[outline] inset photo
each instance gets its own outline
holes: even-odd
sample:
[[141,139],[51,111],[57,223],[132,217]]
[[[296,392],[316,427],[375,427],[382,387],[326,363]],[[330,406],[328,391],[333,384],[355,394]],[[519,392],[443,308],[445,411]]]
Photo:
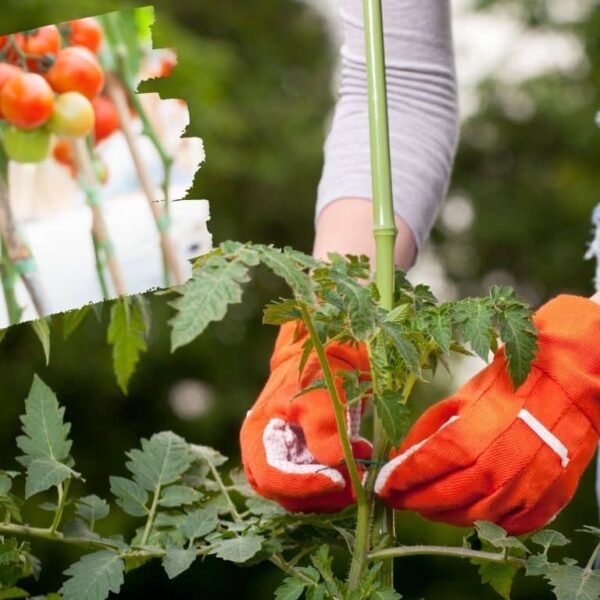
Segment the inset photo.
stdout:
[[0,301],[0,328],[80,307],[86,304],[184,283],[192,271],[188,260],[211,249],[211,238],[207,226],[209,211],[208,201],[173,202],[184,198],[204,157],[202,140],[183,136],[190,119],[185,100],[160,98],[157,93],[137,93],[141,81],[169,76],[178,60],[174,49],[153,49],[151,32],[154,16],[152,8],[132,9],[63,22],[0,37],[0,257],[2,290]]

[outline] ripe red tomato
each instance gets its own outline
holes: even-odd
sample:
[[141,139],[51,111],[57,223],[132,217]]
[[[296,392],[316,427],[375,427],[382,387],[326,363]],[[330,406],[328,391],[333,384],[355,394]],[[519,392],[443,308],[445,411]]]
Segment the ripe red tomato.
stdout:
[[23,38],[19,45],[25,53],[38,55],[55,54],[60,50],[61,44],[61,37],[58,28],[54,25],[50,25],[39,28],[30,34],[26,33],[22,34]]
[[102,28],[96,19],[92,17],[88,17],[67,22],[70,29],[68,37],[69,41],[72,45],[85,46],[94,53],[98,51],[103,41],[103,32]]
[[48,123],[48,128],[51,132],[61,136],[78,137],[84,136],[90,134],[94,128],[95,119],[94,110],[91,103],[85,96],[78,92],[68,92],[59,95],[55,102],[55,109]]
[[116,109],[113,103],[109,98],[102,96],[98,96],[91,101],[95,112],[95,141],[97,143],[107,138],[120,128],[120,120]]
[[[0,94],[5,84],[8,80],[21,72],[21,69],[17,66],[6,63],[0,63]],[[0,119],[4,118],[0,105]]]
[[51,136],[45,128],[40,128],[25,130],[11,125],[5,128],[2,135],[2,139],[7,156],[12,160],[22,163],[36,163],[44,160],[49,156]]
[[7,80],[2,89],[0,96],[0,105],[3,115],[11,124],[24,129],[33,129],[45,123],[50,117],[54,109],[54,94],[51,88],[43,77],[34,73],[20,73]]
[[104,84],[104,73],[94,54],[87,48],[80,46],[66,47],[59,51],[54,64],[46,74],[46,78],[55,91],[61,93],[72,91],[78,91],[90,99],[100,93]]

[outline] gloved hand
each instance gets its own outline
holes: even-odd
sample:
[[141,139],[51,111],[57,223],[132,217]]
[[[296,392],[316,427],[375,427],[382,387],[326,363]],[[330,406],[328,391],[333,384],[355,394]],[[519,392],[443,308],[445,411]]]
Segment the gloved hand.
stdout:
[[428,519],[466,526],[479,519],[495,522],[512,534],[520,534],[538,529],[548,523],[573,497],[582,473],[593,456],[600,433],[600,306],[585,298],[562,294],[541,307],[534,318],[538,330],[539,350],[527,380],[515,391],[508,376],[503,348],[499,349],[492,363],[468,382],[453,396],[427,410],[415,424],[404,442],[378,474],[375,491],[393,508],[415,510]]
[[[301,378],[299,372],[303,344],[308,336],[303,322],[290,322],[281,327],[270,364],[271,374],[257,401],[244,420],[240,436],[243,466],[249,482],[258,493],[279,503],[288,510],[308,512],[327,512],[340,510],[355,501],[352,486],[345,466],[331,399],[326,389],[315,389],[295,398],[296,394],[316,379],[323,377],[315,351],[311,351]],[[364,346],[356,347],[332,343],[326,349],[329,364],[334,374],[340,370],[369,370],[369,362]],[[347,425],[355,458],[369,459],[371,455],[371,444],[359,435],[360,418],[365,403],[353,405],[346,411]],[[337,376],[336,383],[341,399],[345,402],[341,379]]]

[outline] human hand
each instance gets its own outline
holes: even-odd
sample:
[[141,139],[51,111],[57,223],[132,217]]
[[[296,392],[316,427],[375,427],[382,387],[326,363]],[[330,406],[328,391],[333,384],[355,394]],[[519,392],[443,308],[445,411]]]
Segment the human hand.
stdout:
[[[298,392],[323,375],[314,349],[310,354],[301,376],[299,376],[303,345],[308,335],[303,323],[289,322],[281,327],[272,358],[270,377],[255,404],[248,413],[242,427],[240,436],[243,466],[249,482],[259,494],[276,501],[289,510],[307,512],[327,512],[340,510],[354,502],[354,494],[347,470],[343,463],[343,454],[331,400],[326,389],[314,389],[298,396]],[[329,364],[333,373],[340,370],[369,370],[369,362],[365,348],[331,343],[326,349]],[[355,458],[371,459],[371,444],[359,436],[360,419],[365,403],[352,405],[346,412],[349,435]],[[340,377],[335,380],[341,400],[345,401]],[[365,469],[359,464],[359,474]]]
[[532,365],[532,371],[523,385],[514,391],[506,369],[506,361],[502,348],[498,350],[492,363],[463,386],[456,394],[427,410],[415,424],[402,446],[391,454],[391,460],[381,469],[376,482],[376,492],[393,508],[415,510],[428,519],[466,526],[477,520],[487,520],[497,523],[512,534],[520,534],[543,527],[569,502],[575,492],[581,475],[595,453],[600,429],[600,308],[590,300],[574,296],[562,295],[550,301],[537,312],[534,320],[538,329],[539,351]]

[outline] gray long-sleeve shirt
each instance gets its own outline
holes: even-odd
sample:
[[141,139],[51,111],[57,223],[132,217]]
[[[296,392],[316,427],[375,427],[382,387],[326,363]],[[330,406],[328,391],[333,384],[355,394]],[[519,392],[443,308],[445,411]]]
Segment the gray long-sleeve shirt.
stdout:
[[[382,0],[383,10],[390,131],[394,210],[410,227],[419,249],[428,235],[447,190],[458,137],[456,91],[449,0]],[[344,35],[339,96],[330,131],[325,146],[325,162],[318,190],[316,211],[317,217],[325,206],[337,199],[345,197],[371,198],[372,194],[363,17],[361,0],[340,0]]]

